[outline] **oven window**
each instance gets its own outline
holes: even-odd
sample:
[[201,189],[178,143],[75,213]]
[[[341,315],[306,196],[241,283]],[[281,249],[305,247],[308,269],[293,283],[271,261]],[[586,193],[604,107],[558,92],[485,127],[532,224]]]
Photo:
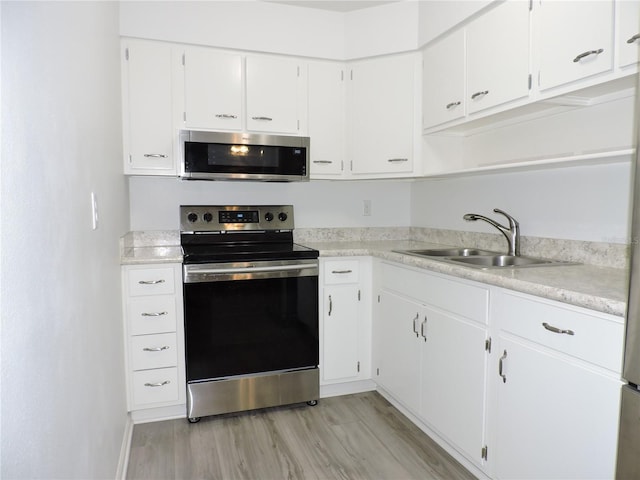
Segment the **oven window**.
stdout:
[[305,277],[277,278],[184,284],[184,290],[187,381],[194,381],[239,375],[317,366],[319,354],[318,327],[318,276]]

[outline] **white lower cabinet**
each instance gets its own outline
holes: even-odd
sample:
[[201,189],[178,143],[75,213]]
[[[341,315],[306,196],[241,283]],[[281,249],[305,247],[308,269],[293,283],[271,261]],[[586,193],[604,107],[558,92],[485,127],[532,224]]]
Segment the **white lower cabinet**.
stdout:
[[493,477],[502,479],[605,479],[614,477],[621,382],[620,378],[623,338],[623,320],[619,317],[614,317],[506,291],[497,291],[495,297],[495,316],[500,329],[494,357],[494,374],[490,375],[495,386],[492,419],[494,435],[489,451],[494,467]]
[[371,339],[370,308],[370,289],[367,285],[367,279],[371,279],[370,268],[370,260],[364,257],[320,258],[320,296],[321,300],[320,311],[320,338],[321,342],[320,355],[321,385],[337,384],[365,380],[370,378],[370,349]]
[[[186,392],[181,264],[155,264],[122,266],[125,348],[128,409],[136,421],[138,413],[144,418],[146,411],[157,409],[184,405]],[[156,413],[147,418],[154,419],[176,413]]]

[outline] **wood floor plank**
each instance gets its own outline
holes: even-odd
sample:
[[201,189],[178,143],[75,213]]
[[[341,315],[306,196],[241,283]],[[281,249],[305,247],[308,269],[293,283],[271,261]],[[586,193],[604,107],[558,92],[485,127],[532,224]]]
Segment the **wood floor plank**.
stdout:
[[322,399],[316,407],[291,406],[203,418],[198,424],[190,424],[183,419],[134,426],[127,479],[174,479],[269,480],[290,479],[313,480],[351,480],[450,479],[471,480],[473,476],[376,392]]

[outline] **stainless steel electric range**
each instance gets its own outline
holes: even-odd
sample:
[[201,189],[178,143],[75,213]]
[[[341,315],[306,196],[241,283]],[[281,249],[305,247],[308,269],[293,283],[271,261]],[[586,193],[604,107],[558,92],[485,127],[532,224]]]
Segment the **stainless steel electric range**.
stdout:
[[205,416],[303,402],[315,404],[319,395],[318,284],[318,251],[293,243],[294,214],[292,205],[275,206],[180,206],[181,243],[184,255],[183,274],[187,391],[187,414],[189,421],[194,422]]

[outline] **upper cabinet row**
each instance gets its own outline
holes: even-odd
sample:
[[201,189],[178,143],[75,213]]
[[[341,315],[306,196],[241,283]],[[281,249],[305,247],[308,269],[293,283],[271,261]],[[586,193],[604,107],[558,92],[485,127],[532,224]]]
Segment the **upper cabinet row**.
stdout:
[[123,126],[125,173],[135,175],[178,175],[181,152],[178,130],[245,131],[289,135],[307,135],[311,137],[311,177],[316,178],[369,178],[413,175],[416,162],[415,144],[419,136],[419,108],[414,107],[420,91],[420,55],[415,53],[351,63],[314,61],[271,55],[251,55],[203,47],[195,47],[133,39],[123,39]]
[[[640,2],[633,0],[562,1],[556,0],[508,0],[495,6],[465,26],[452,32],[423,50],[423,129],[427,134],[520,106],[552,98],[623,77],[628,77],[636,71],[640,42]],[[631,80],[626,86],[634,86]]]

